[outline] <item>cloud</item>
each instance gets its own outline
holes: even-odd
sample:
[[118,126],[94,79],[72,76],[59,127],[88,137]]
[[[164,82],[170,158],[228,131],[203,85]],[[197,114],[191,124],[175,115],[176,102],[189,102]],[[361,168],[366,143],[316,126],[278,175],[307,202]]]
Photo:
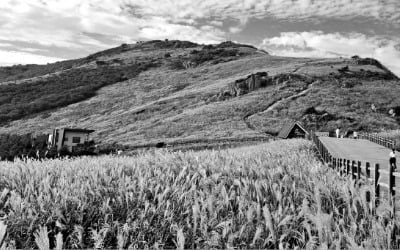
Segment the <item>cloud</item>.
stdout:
[[234,33],[238,33],[242,31],[242,28],[240,27],[230,27],[229,30],[229,32]]
[[223,26],[223,22],[221,21],[215,20],[213,20],[209,22],[211,25],[215,26],[219,26],[219,27]]
[[50,63],[63,60],[63,58],[49,57],[41,55],[26,52],[18,51],[8,51],[0,50],[0,65],[5,66],[13,65],[15,64],[19,64],[22,62],[25,64],[43,64]]
[[[74,0],[1,0],[0,11],[0,40],[7,44],[29,43],[29,49],[38,47],[49,51],[46,56],[57,55],[58,51],[64,51],[63,58],[67,51],[74,56],[78,54],[82,56],[127,42],[152,39],[176,39],[189,40],[201,43],[213,43],[222,41],[231,35],[239,36],[250,20],[255,19],[271,18],[288,21],[304,20],[311,21],[329,18],[350,19],[363,17],[369,20],[382,22],[386,25],[400,27],[400,1],[396,0],[297,0],[267,0],[263,1],[255,0],[204,0],[195,2],[191,0]],[[17,46],[10,48],[17,51]]]
[[[23,41],[34,41],[40,44],[49,46],[53,45],[63,47],[72,47],[78,49],[86,48],[91,46],[97,49],[101,49],[109,47],[112,45],[117,45],[128,36],[133,40],[140,40],[153,39],[154,37],[165,38],[172,38],[176,37],[180,39],[186,37],[192,40],[205,42],[209,37],[212,43],[219,39],[222,32],[219,30],[204,30],[186,23],[190,23],[187,18],[184,20],[186,24],[181,24],[173,21],[161,15],[151,15],[139,18],[132,15],[124,9],[125,3],[121,0],[117,1],[107,0],[102,1],[96,0],[89,0],[79,1],[75,0],[63,1],[55,0],[49,1],[33,0],[29,1],[17,0],[2,0],[6,3],[0,7],[0,15],[6,14],[1,18],[5,24],[1,25],[0,34],[0,40]],[[99,37],[87,36],[85,32],[92,33],[100,33],[109,38],[107,39]],[[159,32],[155,34],[147,31],[154,31]]]
[[379,60],[396,74],[400,76],[400,51],[399,49],[400,39],[396,37],[368,36],[364,34],[356,33],[325,33],[321,31],[312,31],[310,32],[283,32],[278,36],[269,38],[265,38],[260,46],[264,49],[276,55],[299,57],[333,57],[358,55],[362,57],[371,57]]
[[397,0],[328,0],[270,0],[266,1],[252,0],[227,0],[223,1],[213,0],[204,0],[193,4],[193,0],[172,0],[168,1],[150,0],[124,0],[122,6],[131,7],[133,15],[142,16],[161,16],[176,21],[187,19],[193,19],[195,20],[203,18],[215,19],[233,19],[238,20],[242,23],[246,23],[249,18],[262,18],[268,16],[273,16],[277,18],[294,20],[316,18],[344,18],[351,19],[355,17],[365,17],[389,23],[395,23],[400,24],[400,2]]
[[8,43],[0,43],[0,47],[7,47],[14,46],[12,44]]

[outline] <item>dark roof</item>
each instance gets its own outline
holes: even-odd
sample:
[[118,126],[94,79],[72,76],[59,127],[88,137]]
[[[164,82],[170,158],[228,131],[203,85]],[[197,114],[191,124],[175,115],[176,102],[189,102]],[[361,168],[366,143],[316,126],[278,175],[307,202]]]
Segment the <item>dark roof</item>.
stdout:
[[74,128],[64,128],[64,131],[75,132],[87,133],[91,133],[95,131],[95,130],[84,129]]
[[283,126],[283,127],[279,133],[278,136],[280,138],[286,138],[288,137],[290,133],[296,125],[307,134],[309,133],[302,127],[300,123],[296,122],[292,122],[294,123],[289,123]]

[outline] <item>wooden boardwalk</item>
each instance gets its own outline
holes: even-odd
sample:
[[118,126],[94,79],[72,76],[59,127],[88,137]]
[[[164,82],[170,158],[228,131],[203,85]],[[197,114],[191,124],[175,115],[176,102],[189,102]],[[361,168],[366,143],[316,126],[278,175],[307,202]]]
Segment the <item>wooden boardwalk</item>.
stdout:
[[[388,171],[389,169],[389,154],[391,150],[385,147],[367,140],[363,139],[334,138],[330,137],[319,137],[320,140],[325,146],[329,151],[333,157],[338,158],[352,159],[353,160],[361,161],[362,163],[369,162],[372,164],[378,163],[381,169]],[[399,163],[399,155],[397,155],[397,163]]]
[[[380,189],[380,192],[383,192],[382,195],[387,197],[389,188],[389,157],[390,149],[368,140],[362,139],[336,138],[320,136],[322,137],[318,137],[321,142],[329,152],[333,158],[354,160],[362,162],[361,169],[361,176],[366,176],[366,163],[370,162],[370,170],[373,174],[375,164],[379,164],[380,174],[378,182],[385,189]],[[394,179],[393,179],[396,192],[396,202],[400,202],[400,173],[398,172],[393,173]],[[397,153],[397,161],[398,169],[400,169],[399,161],[400,159]]]

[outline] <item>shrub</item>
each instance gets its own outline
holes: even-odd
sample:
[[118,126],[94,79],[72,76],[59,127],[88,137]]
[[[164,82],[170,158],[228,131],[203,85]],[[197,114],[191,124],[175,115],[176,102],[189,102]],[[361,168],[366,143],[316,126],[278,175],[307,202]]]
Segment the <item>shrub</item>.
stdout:
[[182,61],[180,60],[182,59],[174,59],[176,60],[172,60],[169,65],[170,68],[175,70],[179,70],[186,69]]
[[0,134],[0,159],[7,160],[11,161],[17,158],[29,157],[34,158],[44,158],[47,150],[48,152],[47,143],[47,135],[38,135],[34,136],[30,134],[19,135],[13,134]]

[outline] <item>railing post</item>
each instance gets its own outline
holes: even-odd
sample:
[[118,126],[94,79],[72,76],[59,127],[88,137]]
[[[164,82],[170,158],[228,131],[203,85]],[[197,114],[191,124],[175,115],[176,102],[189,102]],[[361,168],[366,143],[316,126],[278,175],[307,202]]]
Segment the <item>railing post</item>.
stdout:
[[355,179],[355,175],[354,171],[355,167],[355,163],[354,159],[351,163],[351,179]]
[[[370,171],[370,163],[368,162],[366,162],[366,166],[365,169],[367,182],[369,185],[370,181],[371,180],[369,180],[371,176]],[[371,195],[370,191],[367,191],[366,196],[366,200],[369,204],[371,201]]]
[[334,157],[332,157],[332,161],[334,170],[337,171],[337,165],[336,158]]
[[336,158],[334,158],[332,159],[333,165],[333,167],[335,171],[337,171]]
[[333,163],[331,159],[331,157],[328,152],[328,165],[330,168],[334,168]]
[[340,157],[339,162],[339,172],[342,177],[342,169],[343,163],[342,165],[342,160]]
[[389,166],[389,195],[390,203],[392,207],[392,215],[394,218],[395,206],[395,189],[394,191],[395,183],[395,176],[393,174],[393,170],[394,170],[392,166],[390,164]]
[[346,174],[349,175],[350,173],[350,160],[346,160]]
[[370,163],[368,162],[366,162],[366,175],[368,180],[371,176],[370,171]]
[[375,190],[374,194],[375,198],[374,205],[376,209],[379,205],[380,189],[379,181],[380,173],[379,167],[380,168],[379,164],[375,164],[374,173],[374,184]]
[[361,178],[361,161],[358,161],[357,168],[357,179],[360,180]]

